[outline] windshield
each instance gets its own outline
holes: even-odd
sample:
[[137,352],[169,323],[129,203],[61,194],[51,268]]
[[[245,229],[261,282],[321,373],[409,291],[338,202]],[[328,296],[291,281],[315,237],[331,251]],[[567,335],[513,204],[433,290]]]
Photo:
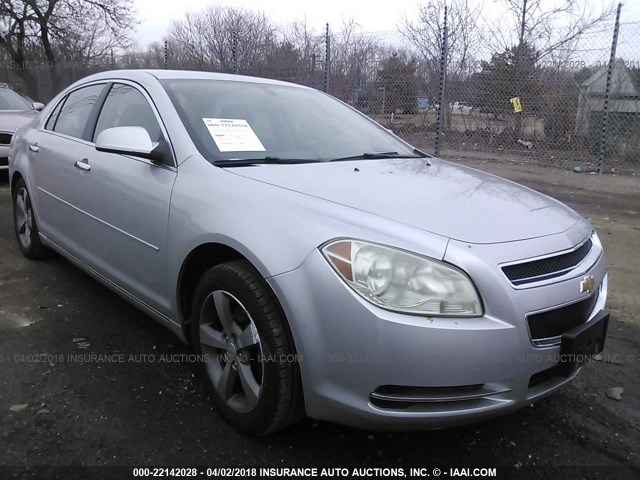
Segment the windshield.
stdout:
[[412,148],[357,112],[328,95],[315,90],[291,86],[233,81],[178,79],[161,81],[171,99],[196,146],[209,161],[267,158],[275,160],[294,159],[320,161],[360,156],[365,153],[391,152],[398,156],[416,156]]
[[32,110],[32,105],[28,103],[25,99],[15,92],[7,88],[2,88],[0,91],[0,110]]

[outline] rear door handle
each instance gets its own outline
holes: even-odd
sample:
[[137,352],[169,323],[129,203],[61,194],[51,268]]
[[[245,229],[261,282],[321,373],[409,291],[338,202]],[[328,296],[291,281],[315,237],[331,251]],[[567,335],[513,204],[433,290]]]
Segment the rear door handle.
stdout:
[[37,144],[33,144],[29,146],[29,149],[33,152],[37,153],[39,150],[39,146],[38,148]]
[[91,167],[89,163],[88,162],[88,158],[87,160],[86,158],[81,161],[75,161],[74,166],[84,171],[90,171],[91,169]]

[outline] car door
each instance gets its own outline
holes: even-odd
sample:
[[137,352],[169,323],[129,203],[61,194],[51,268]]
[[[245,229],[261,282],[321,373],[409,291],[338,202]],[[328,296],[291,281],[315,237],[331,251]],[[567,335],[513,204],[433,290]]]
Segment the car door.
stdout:
[[76,165],[76,161],[86,157],[93,149],[92,143],[87,140],[87,125],[91,123],[91,118],[97,114],[96,107],[107,84],[103,82],[80,87],[71,92],[59,101],[42,128],[31,132],[26,140],[29,145],[29,157],[34,188],[33,192],[40,231],[48,238],[75,256],[80,256],[82,248],[78,234],[83,214],[79,210],[82,200],[76,187],[78,182],[82,180],[82,172]]
[[[170,164],[157,164],[139,157],[97,151],[93,146],[86,154],[78,156],[77,160],[83,163],[82,170],[76,173],[78,178],[74,185],[81,200],[79,207],[83,213],[79,226],[82,232],[78,234],[83,257],[91,267],[150,306],[163,313],[169,313],[169,288],[166,281],[166,254],[167,230],[171,193],[177,171],[171,158]],[[109,89],[97,118],[94,131],[91,138],[92,144],[101,132],[107,128],[127,126],[139,126],[145,128],[154,142],[168,142],[168,137],[161,123],[160,118],[146,93],[134,84],[124,83],[114,83]]]

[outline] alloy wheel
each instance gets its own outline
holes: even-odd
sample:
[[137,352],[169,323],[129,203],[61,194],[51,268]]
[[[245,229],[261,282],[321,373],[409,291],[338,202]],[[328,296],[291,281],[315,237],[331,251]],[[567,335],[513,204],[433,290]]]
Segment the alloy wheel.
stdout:
[[199,321],[199,336],[202,353],[206,355],[205,362],[207,372],[218,394],[230,408],[239,413],[248,413],[255,409],[260,399],[264,380],[264,371],[262,345],[256,326],[249,312],[235,296],[224,290],[216,290],[207,296],[202,305]]
[[15,221],[19,240],[22,246],[26,251],[31,247],[32,222],[32,209],[28,191],[23,187],[21,187],[16,195],[15,216]]

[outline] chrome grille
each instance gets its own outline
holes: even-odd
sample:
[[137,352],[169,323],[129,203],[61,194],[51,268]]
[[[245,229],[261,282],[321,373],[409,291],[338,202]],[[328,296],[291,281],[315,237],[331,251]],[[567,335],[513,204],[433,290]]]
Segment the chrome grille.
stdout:
[[592,242],[589,238],[587,241],[571,252],[538,260],[510,265],[502,267],[503,272],[513,285],[520,285],[537,281],[544,279],[562,275],[576,266],[587,256],[592,247]]

